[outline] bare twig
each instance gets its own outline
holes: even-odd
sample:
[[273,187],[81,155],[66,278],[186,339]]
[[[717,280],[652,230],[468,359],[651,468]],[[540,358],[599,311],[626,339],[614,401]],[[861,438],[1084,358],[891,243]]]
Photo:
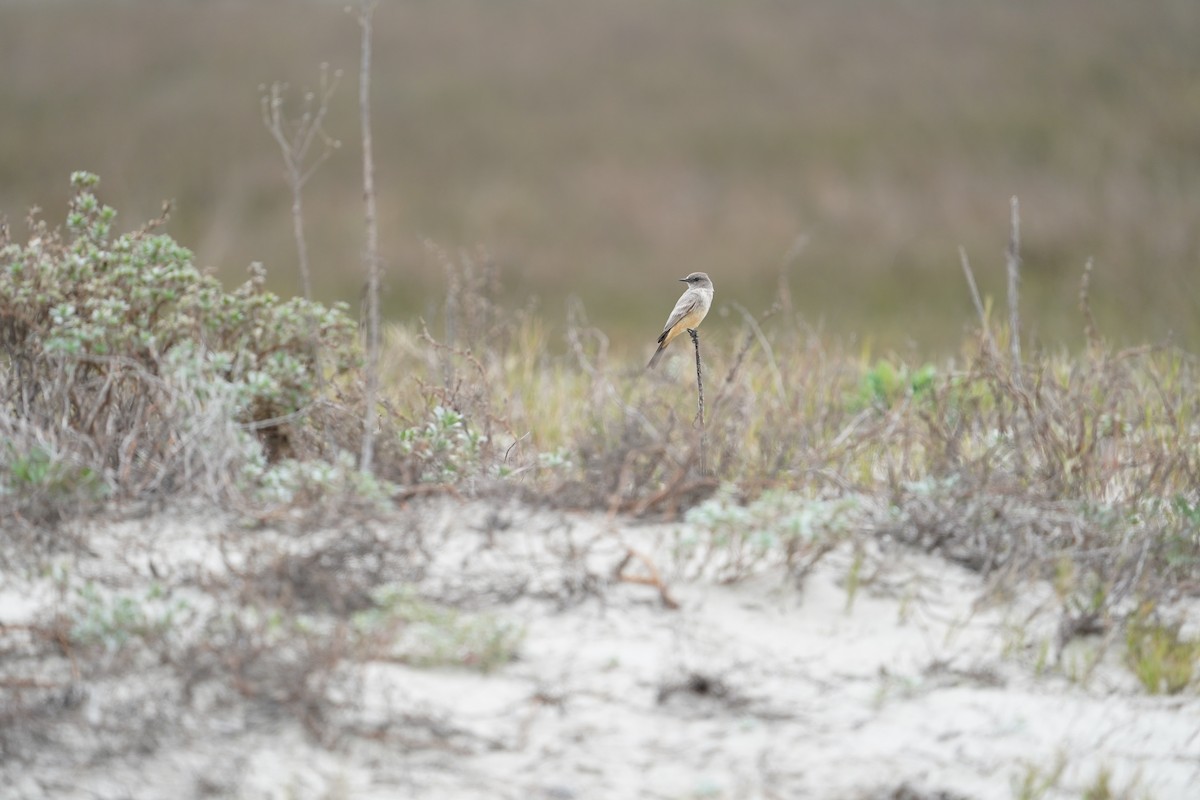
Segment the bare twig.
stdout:
[[960,245],[959,250],[961,264],[971,293],[972,300],[980,321],[981,330],[992,354],[996,354],[997,350],[994,339],[992,337],[986,311],[978,290],[965,247]]
[[[302,197],[303,187],[316,170],[340,146],[340,142],[328,135],[323,126],[331,101],[342,74],[341,70],[330,71],[328,63],[321,63],[319,90],[305,92],[301,116],[290,121],[285,114],[283,94],[287,86],[278,82],[262,90],[261,107],[264,125],[279,145],[285,168],[285,174],[292,196],[291,217],[304,298],[310,302],[314,299],[305,230]],[[310,345],[318,387],[324,388],[324,372],[317,326],[312,319]],[[317,141],[322,145],[320,152],[311,157],[310,151]]]
[[361,30],[361,53],[359,97],[363,153],[363,183],[365,210],[366,240],[365,258],[367,274],[367,360],[365,377],[363,434],[360,469],[368,473],[372,467],[376,421],[375,407],[379,381],[379,302],[380,266],[372,142],[370,122],[370,82],[372,17],[377,4],[374,0],[361,0],[358,18]]
[[[720,385],[716,396],[712,404],[712,416],[717,416],[722,408],[722,404],[728,395],[748,353],[756,341],[761,328],[754,326],[749,332],[734,359],[734,363],[727,373],[725,379]],[[777,303],[763,316],[763,322],[770,318],[782,308],[781,304]],[[768,351],[769,357],[773,360],[773,352]]]
[[688,332],[693,342],[695,351],[698,398],[698,411],[694,425],[699,427],[700,437],[700,469],[702,475],[706,472],[706,440],[704,410],[704,399],[702,375],[702,363],[700,351],[698,330],[688,328]]
[[[669,609],[674,610],[679,608],[678,602],[672,597],[668,586],[661,577],[660,572],[649,557],[632,548],[628,548],[626,554],[613,570],[616,580],[627,583],[651,586],[657,589],[664,606]],[[629,574],[626,570],[633,560],[639,561],[645,568],[647,574]]]
[[1079,298],[1080,308],[1084,318],[1084,331],[1088,346],[1093,349],[1099,349],[1101,343],[1098,334],[1090,303],[1090,282],[1094,264],[1090,256],[1086,261],[1080,287]]
[[567,317],[568,321],[566,335],[569,346],[579,365],[592,379],[594,386],[603,391],[622,411],[627,418],[635,420],[651,439],[661,440],[663,435],[644,413],[635,406],[626,402],[614,384],[608,372],[588,357],[581,334],[585,330],[600,339],[602,355],[607,349],[607,338],[599,331],[588,327],[586,315],[581,301],[576,297],[570,297],[567,306]]
[[1010,348],[1012,359],[1013,382],[1020,389],[1022,385],[1019,322],[1020,225],[1019,206],[1018,197],[1012,196],[1010,203],[1010,237],[1006,255],[1006,261],[1008,280],[1008,301],[1010,321]]
[[[777,394],[781,399],[785,394],[782,374],[779,368],[771,345],[758,322],[750,312],[743,306],[735,301],[734,306],[741,314],[767,357],[767,361],[775,386]],[[767,312],[768,317],[784,305],[781,301],[776,307]]]
[[[318,91],[305,92],[302,113],[297,119],[289,120],[285,114],[283,94],[288,86],[278,82],[262,88],[261,106],[264,125],[278,144],[284,161],[285,173],[292,196],[292,209],[293,233],[297,249],[298,262],[305,299],[312,300],[311,276],[303,221],[302,188],[319,167],[340,146],[340,142],[328,135],[323,126],[329,109],[330,102],[342,75],[339,69],[331,73],[327,62],[320,66],[320,86]],[[322,150],[310,159],[310,150],[316,142],[321,142]]]

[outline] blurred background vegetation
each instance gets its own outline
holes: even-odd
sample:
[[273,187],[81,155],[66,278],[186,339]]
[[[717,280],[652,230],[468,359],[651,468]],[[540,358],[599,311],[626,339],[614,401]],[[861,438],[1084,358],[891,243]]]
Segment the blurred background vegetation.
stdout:
[[[446,275],[427,241],[449,251],[485,249],[499,267],[506,292],[521,304],[534,297],[548,320],[561,320],[567,295],[581,296],[591,318],[618,342],[648,349],[680,287],[672,280],[697,269],[713,275],[720,302],[762,309],[786,281],[796,310],[833,333],[868,340],[877,350],[950,349],[975,320],[956,249],[965,245],[984,293],[1002,301],[1009,196],[1022,200],[1024,326],[1049,347],[1081,341],[1078,284],[1086,258],[1095,257],[1092,299],[1100,331],[1120,343],[1176,339],[1194,350],[1200,341],[1200,10],[1195,0],[1011,0],[751,0],[739,3],[690,0],[384,0],[376,16],[374,89],[377,172],[389,318],[437,317]],[[169,232],[232,285],[254,259],[266,262],[276,291],[300,292],[281,158],[259,117],[260,85],[287,80],[294,98],[317,81],[320,61],[346,70],[326,127],[346,144],[306,187],[307,220],[317,296],[356,302],[362,283],[361,169],[356,102],[358,27],[341,2],[0,0],[0,209],[20,239],[30,205],[61,220],[72,169],[100,173],[102,195],[132,228],[174,201]]]

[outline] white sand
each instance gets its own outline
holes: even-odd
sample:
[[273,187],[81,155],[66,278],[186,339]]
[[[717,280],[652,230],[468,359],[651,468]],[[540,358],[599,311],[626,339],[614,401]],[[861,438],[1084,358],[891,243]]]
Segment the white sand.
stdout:
[[[984,588],[980,577],[928,555],[893,550],[868,559],[874,579],[857,590],[848,608],[849,547],[824,558],[799,588],[777,566],[732,586],[668,579],[679,610],[666,609],[653,587],[612,581],[612,569],[632,543],[670,575],[669,526],[636,526],[591,515],[565,515],[516,507],[500,509],[508,528],[482,533],[487,507],[435,503],[425,547],[435,558],[419,590],[436,597],[487,597],[525,581],[524,593],[512,602],[480,601],[483,608],[526,629],[517,660],[487,675],[453,668],[421,669],[385,661],[362,664],[355,675],[363,701],[359,725],[414,718],[404,742],[349,737],[330,749],[314,744],[290,718],[250,723],[244,711],[193,699],[179,726],[158,737],[156,747],[104,758],[96,737],[78,736],[78,747],[99,751],[82,760],[46,753],[31,761],[0,762],[0,798],[135,798],[223,796],[246,798],[970,798],[1013,798],[1020,780],[1061,774],[1042,798],[1078,797],[1107,769],[1114,789],[1135,788],[1133,796],[1185,800],[1200,797],[1200,700],[1194,691],[1171,697],[1146,695],[1121,663],[1120,642],[1112,643],[1085,679],[1083,665],[1100,642],[1078,642],[1059,660],[1050,642],[1057,620],[1050,590],[1032,583],[1015,602],[975,608]],[[128,591],[149,579],[149,562],[162,574],[217,568],[216,534],[237,530],[227,519],[184,522],[168,515],[134,525],[111,526],[91,536],[95,556],[73,564],[76,575],[122,575]],[[12,575],[0,590],[0,621],[28,621],[54,597],[43,575]],[[156,670],[128,679],[152,696]],[[97,687],[75,724],[102,698]]]

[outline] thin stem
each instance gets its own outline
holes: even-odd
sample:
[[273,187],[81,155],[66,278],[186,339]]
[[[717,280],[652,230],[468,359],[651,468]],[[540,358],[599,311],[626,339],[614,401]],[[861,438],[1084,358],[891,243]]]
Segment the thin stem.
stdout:
[[1100,341],[1090,303],[1090,284],[1092,272],[1094,267],[1093,258],[1089,257],[1086,261],[1081,281],[1079,296],[1079,305],[1084,318],[1085,337],[1089,348],[1094,350],[1099,348]]
[[[292,209],[293,233],[297,249],[299,271],[305,299],[312,301],[311,273],[303,219],[302,189],[319,166],[340,146],[339,142],[328,135],[323,126],[334,93],[341,75],[340,71],[330,72],[328,63],[320,66],[320,91],[305,93],[302,112],[297,119],[289,120],[286,115],[283,94],[288,86],[277,82],[262,89],[261,106],[264,125],[278,144],[284,161],[285,173],[292,195]],[[318,139],[323,143],[323,150],[310,159],[310,149]]]
[[704,399],[702,375],[702,363],[700,351],[698,331],[694,329],[688,329],[695,351],[698,398],[698,411],[694,425],[699,427],[700,435],[700,469],[702,474],[707,473],[706,458],[706,436],[704,412]]
[[298,176],[293,173],[289,181],[292,188],[292,210],[293,232],[297,250],[304,299],[312,301],[312,289],[306,238],[304,228],[301,183]]
[[1006,260],[1008,279],[1008,300],[1010,320],[1010,347],[1012,362],[1013,382],[1019,389],[1022,385],[1021,376],[1021,362],[1019,324],[1020,222],[1018,197],[1014,196],[1010,200],[1011,218],[1010,238],[1006,254]]
[[997,349],[991,334],[986,311],[977,286],[965,247],[960,245],[959,250],[961,265],[968,284],[974,306],[980,321],[981,331],[993,357],[997,357]]
[[371,130],[370,123],[370,80],[372,17],[376,4],[373,0],[361,0],[359,19],[362,34],[359,94],[363,153],[363,183],[365,210],[366,240],[365,258],[367,271],[367,358],[364,395],[364,423],[360,469],[368,473],[372,467],[375,431],[377,423],[375,409],[379,380],[379,304],[380,262],[378,250],[378,233]]

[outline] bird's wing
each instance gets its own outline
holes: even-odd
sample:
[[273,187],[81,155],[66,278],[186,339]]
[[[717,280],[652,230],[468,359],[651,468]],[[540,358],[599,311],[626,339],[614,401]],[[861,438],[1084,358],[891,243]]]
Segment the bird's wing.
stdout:
[[682,319],[695,310],[700,303],[700,297],[696,291],[689,289],[678,300],[663,329],[663,336],[658,337],[661,342],[666,333],[670,330]]

